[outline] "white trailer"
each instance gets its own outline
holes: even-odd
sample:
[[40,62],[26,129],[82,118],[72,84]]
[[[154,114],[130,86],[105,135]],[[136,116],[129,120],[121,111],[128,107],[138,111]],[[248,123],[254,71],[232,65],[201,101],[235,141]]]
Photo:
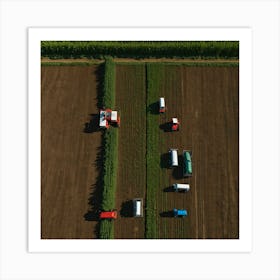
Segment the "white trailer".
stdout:
[[137,198],[133,200],[133,213],[134,217],[142,217],[143,215],[143,199],[141,198]]
[[178,154],[177,149],[170,149],[169,151],[170,163],[170,167],[177,167],[178,165]]
[[159,102],[159,111],[160,113],[164,113],[165,111],[165,101],[164,97],[160,97]]
[[179,184],[175,183],[177,184],[173,184],[173,189],[176,191],[182,191],[186,192],[190,190],[190,185],[188,184]]

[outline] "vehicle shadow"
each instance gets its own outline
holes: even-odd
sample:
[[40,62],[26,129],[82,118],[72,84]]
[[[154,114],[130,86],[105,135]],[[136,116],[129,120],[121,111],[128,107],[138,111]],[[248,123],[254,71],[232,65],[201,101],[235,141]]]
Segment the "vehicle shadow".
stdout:
[[169,218],[175,217],[174,216],[173,211],[171,210],[169,211],[165,211],[160,213],[160,217]]
[[153,114],[155,115],[159,115],[159,102],[155,102],[151,104],[147,107],[147,113]]
[[164,187],[163,192],[174,192],[173,186],[169,186],[165,188]]
[[100,131],[99,124],[99,115],[97,114],[90,114],[90,121],[85,123],[84,126],[85,126],[84,129],[84,133],[91,133],[95,132]]
[[178,166],[173,168],[172,174],[173,178],[179,180],[177,179],[182,179],[183,177],[183,157],[182,155],[178,155]]
[[164,123],[160,125],[159,124],[159,128],[165,132],[172,132],[171,129],[171,123],[169,122],[165,122],[167,123]]
[[131,200],[126,200],[128,201],[123,202],[121,206],[120,215],[122,217],[133,217],[133,201]]
[[160,167],[163,168],[169,168],[167,169],[171,168],[170,165],[170,157],[169,153],[163,153],[165,154],[161,154],[160,163]]
[[[84,214],[84,219],[87,221],[99,221],[99,214],[101,209],[103,192],[103,175],[104,153],[104,147],[100,146],[97,151],[97,156],[95,161],[93,165],[96,169],[98,173],[98,175],[95,183],[91,185],[91,190],[90,195],[88,200],[88,204],[89,208],[88,212]],[[95,230],[98,234],[97,233],[97,237],[99,233],[98,229],[99,225],[98,224]],[[102,135],[102,140],[104,136],[105,135]]]

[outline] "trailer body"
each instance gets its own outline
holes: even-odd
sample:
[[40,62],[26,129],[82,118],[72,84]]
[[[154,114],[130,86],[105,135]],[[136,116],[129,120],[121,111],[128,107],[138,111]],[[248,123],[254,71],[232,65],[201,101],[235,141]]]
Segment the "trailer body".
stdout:
[[191,177],[192,175],[192,164],[191,151],[184,150],[183,153],[183,176],[186,177]]
[[141,198],[135,198],[133,201],[133,216],[136,217],[143,217],[143,199]]
[[159,113],[164,113],[165,111],[165,101],[164,97],[160,97],[159,102]]
[[182,191],[186,192],[190,190],[190,185],[188,184],[180,184],[177,183],[173,184],[173,189],[176,191]]
[[115,210],[111,211],[104,211],[100,212],[100,216],[99,214],[100,219],[116,219],[117,217],[117,211]]
[[172,167],[177,167],[178,165],[178,154],[177,149],[170,149],[169,152],[169,165],[172,169]]

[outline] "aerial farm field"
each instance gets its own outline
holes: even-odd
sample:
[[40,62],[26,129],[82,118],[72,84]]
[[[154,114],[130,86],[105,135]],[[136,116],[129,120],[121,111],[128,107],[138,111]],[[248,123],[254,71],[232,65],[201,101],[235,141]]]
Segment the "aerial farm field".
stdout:
[[[238,125],[239,121],[238,104],[238,98],[239,72],[238,67],[204,67],[174,66],[170,65],[159,67],[150,66],[150,71],[160,80],[159,87],[151,93],[155,96],[165,96],[167,109],[166,113],[158,116],[154,121],[158,126],[159,151],[161,160],[159,174],[160,183],[157,190],[156,207],[157,226],[156,233],[157,238],[239,238],[239,175],[238,170],[239,140]],[[192,150],[193,176],[189,179],[184,179],[182,175],[182,150]],[[179,167],[172,170],[166,168],[168,148],[178,148],[179,160]],[[175,207],[189,210],[189,216],[185,219],[176,219],[169,217],[168,211]],[[170,190],[173,183],[189,183],[192,189],[187,193],[177,193]],[[172,117],[177,117],[181,124],[179,132],[167,132],[166,128]]]
[[[119,140],[116,203],[116,207],[120,214],[115,223],[114,238],[238,238],[239,234],[238,135],[238,97],[239,75],[238,67],[187,66],[172,64],[143,63],[123,64],[116,64],[116,107],[120,112],[122,120],[119,130]],[[101,162],[102,154],[101,131],[98,130],[98,66],[42,66],[42,160],[41,201],[42,205],[41,222],[42,238],[98,238],[98,213],[102,197]],[[182,178],[182,167],[168,169],[168,148],[178,148],[180,164],[183,149],[191,150],[193,155],[193,178]],[[144,198],[145,214],[143,218],[132,218],[132,198]],[[192,189],[187,193],[173,193],[171,186],[175,183],[189,183]],[[180,120],[180,129],[177,133],[168,131],[168,124],[173,116]],[[173,218],[171,212],[172,208],[187,209],[189,214],[187,218]],[[164,114],[158,114],[158,99],[161,95],[165,97],[167,110]]]
[[146,195],[146,83],[145,79],[146,73],[145,64],[137,64],[129,66],[122,66],[120,65],[116,67],[116,108],[119,108],[121,113],[121,127],[119,131],[118,170],[116,204],[116,208],[120,210],[120,216],[115,222],[115,238],[145,238],[145,216],[142,218],[133,218],[132,203],[132,199],[137,198],[141,198],[145,199]]
[[41,71],[41,239],[85,239],[97,237],[96,229],[98,217],[95,213],[100,204],[102,189],[100,182],[100,166],[101,134],[96,123],[98,118],[97,94],[98,82],[96,76],[97,66],[42,66]]
[[[122,125],[119,132],[119,148],[117,200],[118,209],[125,209],[125,205],[131,205],[126,202],[136,197],[146,197],[146,218],[131,218],[124,215],[115,221],[115,238],[143,238],[144,227],[143,223],[144,219],[146,224],[146,238],[225,238],[230,239],[239,237],[239,203],[238,166],[239,142],[238,126],[239,118],[238,114],[239,71],[238,67],[227,67],[191,66],[151,63],[147,66],[147,76],[144,75],[144,64],[117,65],[117,87],[116,91],[117,105],[122,111]],[[188,179],[182,177],[182,153],[183,149],[191,150],[193,155],[193,177]],[[174,169],[168,169],[168,148],[177,148],[179,155],[179,167]],[[187,193],[174,193],[171,188],[173,183],[189,183],[192,189]],[[177,117],[181,124],[179,132],[169,132],[168,125],[172,117]],[[172,208],[187,209],[189,213],[187,218],[173,218],[171,212]],[[158,115],[158,99],[161,95],[165,97],[167,109],[166,113]],[[143,165],[143,156],[147,151],[146,170]],[[144,109],[146,95],[147,127]],[[146,130],[147,141],[143,136]],[[146,93],[144,89],[145,82],[147,87]]]
[[[93,239],[97,238],[132,239],[239,239],[239,87],[238,44],[234,42],[193,42],[181,44],[173,43],[161,43],[161,49],[157,43],[138,43],[104,43],[84,42],[77,44],[66,42],[44,42],[43,53],[50,55],[42,59],[41,74],[41,239]],[[192,177],[183,177],[183,150],[189,150],[192,156]],[[179,166],[170,168],[169,149],[177,149]],[[135,217],[137,211],[132,202],[137,198],[143,199],[141,217]],[[190,185],[190,190],[186,192],[175,192],[172,187],[174,183]],[[187,210],[187,217],[174,217],[173,208]],[[179,131],[171,131],[171,118],[179,119]],[[165,98],[165,113],[159,113],[159,97]],[[132,46],[136,52],[129,57],[123,56]],[[115,56],[104,55],[109,49],[115,51]],[[151,49],[155,57],[149,57]],[[174,60],[168,56],[174,54]],[[185,57],[187,50],[190,57]],[[94,53],[98,48],[100,53]],[[176,57],[181,52],[182,57]]]

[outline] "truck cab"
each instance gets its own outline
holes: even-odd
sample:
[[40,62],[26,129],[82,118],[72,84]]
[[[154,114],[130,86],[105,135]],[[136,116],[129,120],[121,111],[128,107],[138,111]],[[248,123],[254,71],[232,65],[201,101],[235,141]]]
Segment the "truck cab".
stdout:
[[171,125],[171,131],[179,131],[179,127],[180,123],[179,124],[178,118],[172,118]]
[[187,210],[183,209],[178,209],[174,208],[173,211],[174,217],[186,217],[188,215]]

